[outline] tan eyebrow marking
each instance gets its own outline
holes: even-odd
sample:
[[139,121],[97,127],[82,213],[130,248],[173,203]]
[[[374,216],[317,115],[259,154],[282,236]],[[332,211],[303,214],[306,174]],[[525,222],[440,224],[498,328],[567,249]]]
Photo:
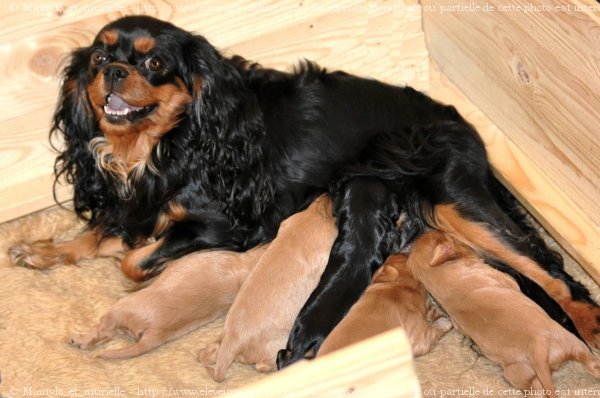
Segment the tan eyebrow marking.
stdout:
[[108,30],[100,33],[98,37],[99,40],[108,45],[113,45],[117,43],[119,39],[119,35],[117,31],[113,30]]
[[135,39],[134,42],[134,47],[138,52],[142,53],[146,53],[148,52],[154,48],[156,43],[154,39],[150,37],[144,36],[145,37],[140,37]]

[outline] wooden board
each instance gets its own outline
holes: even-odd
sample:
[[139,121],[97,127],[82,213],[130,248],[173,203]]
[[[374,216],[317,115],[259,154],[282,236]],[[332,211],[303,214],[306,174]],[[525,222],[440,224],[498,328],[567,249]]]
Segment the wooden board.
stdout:
[[453,104],[465,118],[475,126],[485,142],[491,163],[497,176],[519,199],[553,237],[596,281],[600,283],[600,231],[588,216],[552,180],[530,157],[528,153],[518,146],[497,127],[442,74],[432,59],[430,74],[430,87],[429,94],[440,101]]
[[294,365],[228,396],[232,398],[292,398],[327,397],[396,398],[421,397],[420,388],[411,357],[410,346],[403,331],[399,329],[394,330],[309,362],[305,361]]
[[[47,136],[59,86],[58,74],[70,49],[89,45],[100,28],[108,22],[127,14],[148,14],[170,21],[183,28],[203,34],[216,46],[229,54],[237,53],[269,66],[289,70],[292,64],[303,58],[312,59],[331,69],[341,68],[351,72],[399,84],[409,84],[422,89],[427,86],[428,66],[419,9],[411,5],[412,1],[387,1],[350,0],[325,3],[317,1],[259,1],[240,0],[224,2],[213,0],[199,2],[179,1],[68,1],[58,2],[37,1],[19,2],[1,2],[0,7],[0,112],[0,222],[54,204],[51,193],[53,163],[55,155],[50,149]],[[70,192],[66,189],[60,197],[68,198]]]
[[[597,59],[600,52],[600,5],[590,2],[549,0],[542,3],[516,0],[508,2],[497,0],[483,2],[423,0],[423,23],[429,52],[444,74],[518,147],[522,157],[553,189],[537,191],[532,197],[531,180],[507,176],[515,191],[528,201],[532,209],[557,240],[597,278],[600,262],[600,135],[600,64]],[[512,157],[497,160],[507,164],[517,160]],[[576,11],[576,7],[586,7],[587,11]]]

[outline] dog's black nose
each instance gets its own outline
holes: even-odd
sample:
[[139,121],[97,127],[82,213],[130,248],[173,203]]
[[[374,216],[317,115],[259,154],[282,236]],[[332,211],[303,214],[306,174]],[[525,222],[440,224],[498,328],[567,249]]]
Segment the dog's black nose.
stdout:
[[115,83],[120,81],[127,77],[129,73],[126,69],[120,66],[116,65],[110,65],[105,68],[104,71],[105,78],[110,82],[115,82]]

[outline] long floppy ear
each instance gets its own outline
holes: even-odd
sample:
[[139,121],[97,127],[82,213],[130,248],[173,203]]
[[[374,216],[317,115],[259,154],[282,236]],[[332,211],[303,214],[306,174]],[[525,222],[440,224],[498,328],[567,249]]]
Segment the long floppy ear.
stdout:
[[224,57],[201,36],[191,36],[183,50],[185,62],[190,76],[184,76],[186,83],[193,94],[193,100],[191,113],[193,129],[200,132],[202,160],[205,164],[208,183],[205,187],[210,195],[226,204],[226,211],[239,218],[256,218],[272,200],[273,192],[272,188],[265,184],[266,179],[262,175],[264,171],[264,158],[262,145],[264,141],[265,131],[261,110],[256,96],[247,85],[242,65]]
[[[96,168],[94,158],[89,148],[89,143],[92,138],[101,135],[88,100],[86,90],[86,76],[88,72],[89,48],[81,48],[72,51],[69,65],[65,67],[62,77],[62,84],[56,109],[50,133],[50,141],[53,148],[59,153],[54,166],[55,179],[54,186],[54,194],[56,200],[56,187],[62,177],[73,186],[75,211],[79,217],[93,222],[96,218],[99,207],[105,200],[106,185],[103,178]],[[61,147],[57,147],[52,141],[57,137]]]

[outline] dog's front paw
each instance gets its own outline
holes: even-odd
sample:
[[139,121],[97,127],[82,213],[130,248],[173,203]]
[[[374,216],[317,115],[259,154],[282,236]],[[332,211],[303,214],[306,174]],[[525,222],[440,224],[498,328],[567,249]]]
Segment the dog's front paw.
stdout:
[[292,330],[286,348],[279,351],[277,357],[277,369],[281,369],[288,366],[297,361],[304,358],[311,358],[315,357],[317,352],[324,340],[321,334],[309,327],[300,323],[297,321]]
[[36,269],[45,269],[50,268],[58,264],[63,264],[69,261],[64,256],[56,251],[55,244],[49,240],[44,240],[31,243],[21,243],[9,249],[9,256],[11,261],[14,265],[19,266]]

